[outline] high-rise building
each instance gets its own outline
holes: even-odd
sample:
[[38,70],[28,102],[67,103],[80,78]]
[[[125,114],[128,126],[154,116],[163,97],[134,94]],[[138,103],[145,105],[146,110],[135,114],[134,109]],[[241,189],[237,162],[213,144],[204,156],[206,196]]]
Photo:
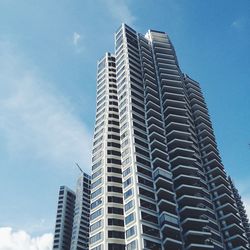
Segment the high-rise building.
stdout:
[[55,228],[53,246],[53,250],[70,250],[71,241],[72,229],[74,213],[75,201],[75,194],[72,190],[65,186],[61,186],[59,192],[56,221]]
[[182,73],[172,44],[166,32],[151,30],[144,36],[124,24],[115,33],[115,54],[108,53],[98,62],[97,73],[97,97],[96,118],[92,157],[92,180],[90,226],[90,250],[144,250],[148,249],[159,250],[167,249],[171,250],[180,249],[191,250],[214,249],[250,249],[237,204],[218,151],[209,114],[199,83]]
[[53,250],[88,250],[89,232],[90,201],[91,177],[87,174],[82,172],[80,176],[77,181],[76,193],[64,185],[60,187],[58,202],[56,221],[53,246]]
[[85,173],[81,173],[83,174],[78,178],[77,182],[76,193],[75,207],[74,218],[72,233],[71,250],[88,250],[89,230],[89,226],[90,204],[90,195],[91,177]]

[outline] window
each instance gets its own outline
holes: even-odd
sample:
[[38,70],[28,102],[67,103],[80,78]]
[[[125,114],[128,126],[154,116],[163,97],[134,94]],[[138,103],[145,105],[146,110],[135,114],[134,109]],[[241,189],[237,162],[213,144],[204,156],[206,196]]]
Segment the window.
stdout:
[[129,153],[130,149],[128,147],[126,150],[122,152],[122,157],[124,157]]
[[93,189],[98,186],[98,185],[102,183],[102,177],[100,178],[91,184],[91,189]]
[[98,245],[98,246],[91,249],[92,250],[102,250],[102,245]]
[[90,231],[92,232],[97,229],[101,227],[102,225],[102,221],[100,220],[94,223],[94,224],[90,226]]
[[131,196],[133,192],[132,193],[132,189],[130,189],[124,193],[124,199],[126,199],[130,196]]
[[127,230],[126,231],[126,238],[128,238],[134,235],[135,233],[135,227],[134,226],[132,227]]
[[111,232],[109,229],[108,234],[108,238],[113,238],[124,239],[125,237],[125,236],[124,232],[112,230]]
[[132,199],[130,202],[129,200],[129,202],[125,204],[125,211],[127,211],[131,209],[132,207],[133,209],[134,203]]
[[123,202],[123,198],[114,196],[108,196],[108,202],[122,204]]
[[111,163],[121,165],[121,160],[109,158],[107,159],[107,163]]
[[130,242],[127,246],[127,250],[137,250],[137,244],[135,243],[137,243],[135,239],[134,241]]
[[122,244],[110,243],[108,245],[108,250],[125,250],[125,245]]
[[99,169],[98,171],[92,174],[92,181],[94,179],[102,173],[102,169]]
[[93,199],[102,193],[102,187],[100,187],[100,188],[96,190],[96,191],[91,194],[91,198]]
[[90,244],[93,244],[98,241],[102,238],[102,235],[100,231],[99,233],[98,233],[90,238]]
[[98,206],[102,203],[102,198],[99,198],[99,199],[91,203],[91,209],[93,209]]
[[113,142],[109,142],[108,141],[107,146],[113,147],[120,148],[120,144],[118,143]]
[[102,209],[100,209],[96,211],[90,215],[90,220],[93,220],[102,214]]
[[122,178],[113,176],[108,176],[108,182],[113,182],[122,183]]
[[108,213],[113,214],[118,214],[123,215],[123,209],[122,208],[112,207],[108,207]]
[[108,186],[108,192],[113,192],[122,193],[122,188],[121,187],[113,186]]
[[133,213],[129,214],[129,215],[125,217],[125,223],[126,225],[133,221],[134,221],[134,213]]
[[120,219],[108,219],[108,225],[120,226],[124,226],[124,221]]
[[122,169],[113,167],[109,167],[107,168],[108,172],[118,173],[121,174],[121,170]]
[[130,157],[129,157],[125,159],[122,163],[123,167],[124,166],[130,163],[131,159]]
[[123,177],[127,176],[131,171],[131,168],[129,167],[123,171]]
[[124,182],[123,184],[124,188],[125,188],[131,184],[132,182],[132,178],[131,177],[129,178],[125,181]]

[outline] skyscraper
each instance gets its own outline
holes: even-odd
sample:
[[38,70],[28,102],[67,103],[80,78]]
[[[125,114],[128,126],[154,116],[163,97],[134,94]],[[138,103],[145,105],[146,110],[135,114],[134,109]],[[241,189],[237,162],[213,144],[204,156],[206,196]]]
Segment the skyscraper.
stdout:
[[74,213],[75,201],[75,194],[72,190],[65,186],[61,186],[59,192],[57,211],[56,221],[55,228],[53,246],[53,250],[62,249],[66,250],[70,250],[71,241],[72,229]]
[[89,226],[90,204],[90,199],[91,177],[87,174],[82,172],[77,181],[76,193],[64,185],[60,187],[58,202],[56,221],[53,245],[53,250],[88,250],[89,232]]
[[90,195],[91,177],[85,173],[82,173],[80,177],[78,178],[77,183],[76,194],[75,205],[74,216],[72,233],[71,250],[88,250],[89,230],[89,226],[90,204]]
[[147,249],[160,250],[167,249],[171,250],[180,249],[192,250],[205,249],[249,249],[246,233],[233,192],[223,166],[217,147],[208,111],[199,84],[181,71],[173,45],[165,32],[151,30],[144,36],[124,24],[115,33],[115,55],[108,53],[98,62],[97,77],[97,96],[96,119],[93,147],[93,153],[90,228],[90,250],[138,250]]

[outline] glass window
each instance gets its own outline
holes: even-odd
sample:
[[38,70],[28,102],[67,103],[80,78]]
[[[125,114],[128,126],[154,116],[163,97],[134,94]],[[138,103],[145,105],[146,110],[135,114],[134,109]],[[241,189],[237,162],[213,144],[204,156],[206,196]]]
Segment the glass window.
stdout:
[[91,194],[91,198],[93,199],[102,193],[102,187],[100,187],[100,188],[96,190],[96,191]]
[[137,244],[135,243],[137,243],[135,239],[134,241],[130,242],[127,246],[127,250],[137,250]]
[[132,199],[130,202],[129,200],[129,202],[125,204],[125,211],[127,211],[131,209],[132,207],[133,209],[134,203]]
[[131,196],[133,192],[132,193],[132,189],[130,189],[124,193],[124,199],[126,199],[130,196]]
[[100,231],[99,233],[98,233],[90,238],[90,244],[93,244],[98,241],[102,238],[102,235]]
[[102,220],[100,220],[94,223],[94,224],[90,226],[90,230],[91,232],[101,227],[102,225]]
[[124,180],[124,184],[123,182],[124,188],[125,188],[131,184],[132,182],[132,177],[128,178],[125,182]]
[[129,167],[123,171],[123,177],[127,176],[130,172],[131,174],[131,168]]
[[90,220],[93,220],[102,214],[102,208],[96,211],[90,215]]
[[127,230],[126,231],[126,238],[128,238],[134,235],[135,233],[135,227],[134,226],[132,227]]
[[99,198],[99,199],[91,203],[91,209],[93,209],[98,206],[102,203],[102,198]]
[[129,215],[125,217],[125,223],[126,225],[133,221],[134,221],[134,213],[133,213],[129,214]]

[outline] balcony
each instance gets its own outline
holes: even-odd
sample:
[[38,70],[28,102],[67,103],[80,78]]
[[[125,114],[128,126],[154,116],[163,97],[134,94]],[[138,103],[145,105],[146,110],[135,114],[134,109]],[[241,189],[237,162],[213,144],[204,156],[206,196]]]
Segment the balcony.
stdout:
[[160,212],[166,211],[173,214],[176,214],[176,204],[168,200],[167,201],[164,197],[164,199],[162,199],[158,201],[158,205]]
[[151,150],[155,150],[153,149],[157,148],[161,149],[164,153],[165,152],[166,155],[167,150],[166,146],[167,148],[166,144],[159,141],[155,139],[154,139],[150,142]]
[[188,250],[194,250],[209,249],[214,249],[214,245],[210,245],[206,244],[207,243],[201,244],[192,243],[188,245],[185,249]]
[[191,157],[191,158],[193,157],[195,152],[194,151],[194,150],[183,147],[177,147],[175,148],[170,151],[169,152],[170,159],[171,157],[172,159],[178,156],[187,157]]
[[189,130],[189,126],[190,128],[189,124],[185,123],[171,122],[169,123],[168,123],[166,127],[165,126],[166,130],[167,133],[175,129],[178,130],[185,132],[188,132]]
[[174,138],[170,141],[168,141],[168,149],[171,150],[175,148],[180,146],[186,148],[190,148],[193,144],[194,143],[188,140],[186,140],[175,138]]
[[164,246],[164,249],[178,250],[183,248],[182,247],[183,245],[181,240],[177,240],[170,238],[166,237],[168,238],[165,238],[163,242]]
[[230,213],[225,215],[224,215],[220,217],[219,218],[220,221],[225,220],[226,222],[226,224],[231,224],[235,223],[237,224],[241,223],[241,219],[239,217],[232,213]]
[[209,137],[210,136],[206,136],[202,138],[200,140],[199,138],[199,143],[205,145],[203,147],[209,144],[210,144],[215,147],[217,147],[216,143],[214,139]]
[[178,165],[186,165],[190,166],[191,165],[192,167],[193,163],[197,160],[196,159],[189,157],[179,156],[174,157],[176,158],[170,159],[170,163],[172,164],[173,168]]
[[168,114],[165,118],[165,122],[167,123],[171,122],[186,123],[187,123],[188,116],[187,118],[186,114],[184,115],[172,114]]

